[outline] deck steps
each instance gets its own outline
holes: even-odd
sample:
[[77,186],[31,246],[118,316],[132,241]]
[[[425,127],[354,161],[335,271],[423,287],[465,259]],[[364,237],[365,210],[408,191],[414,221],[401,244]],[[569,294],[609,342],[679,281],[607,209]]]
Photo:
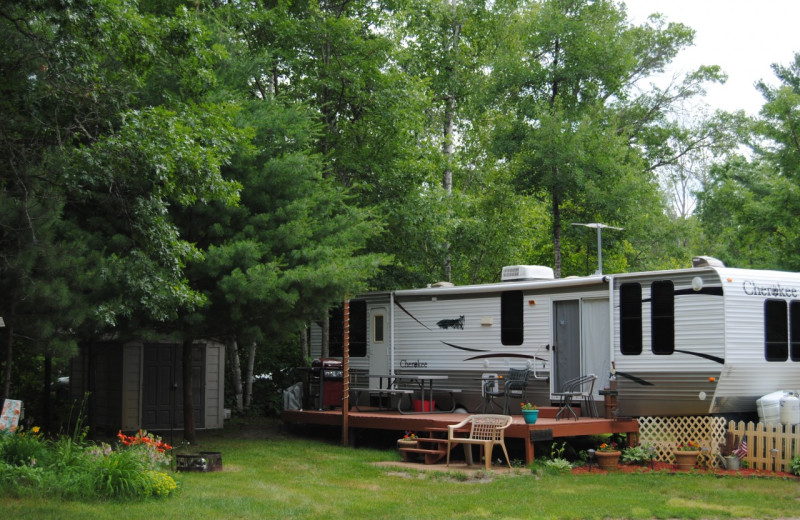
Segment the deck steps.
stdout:
[[[418,444],[417,448],[409,448],[401,447],[397,449],[402,453],[404,461],[409,462],[412,454],[423,455],[425,464],[436,464],[447,454],[447,439],[428,437],[421,437],[416,439]],[[424,445],[432,445],[432,447],[421,447]]]

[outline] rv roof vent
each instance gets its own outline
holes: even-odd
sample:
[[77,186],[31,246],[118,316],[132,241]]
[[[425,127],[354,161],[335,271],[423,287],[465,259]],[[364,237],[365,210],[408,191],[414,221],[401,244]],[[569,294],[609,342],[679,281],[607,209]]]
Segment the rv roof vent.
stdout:
[[453,287],[454,285],[453,283],[445,281],[439,281],[428,286],[431,288],[438,288]]
[[553,269],[545,266],[519,265],[515,266],[507,266],[503,268],[501,279],[503,282],[510,281],[540,280],[554,280],[554,274]]
[[718,259],[713,257],[707,256],[697,256],[692,258],[692,267],[725,267],[724,263]]

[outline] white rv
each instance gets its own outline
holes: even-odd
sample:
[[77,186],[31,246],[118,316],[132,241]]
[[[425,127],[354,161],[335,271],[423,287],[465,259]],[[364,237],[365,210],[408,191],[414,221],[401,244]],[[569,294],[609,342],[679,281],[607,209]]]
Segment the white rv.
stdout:
[[[501,374],[511,368],[530,368],[528,399],[540,405],[549,405],[566,380],[585,374],[596,374],[595,400],[603,401],[600,391],[616,381],[619,416],[725,414],[754,412],[756,399],[773,391],[800,388],[800,273],[725,268],[719,263],[698,256],[694,267],[688,269],[553,279],[552,269],[534,266],[504,267],[502,283],[465,286],[440,285],[422,289],[372,293],[351,300],[350,375],[361,385],[375,385],[379,380],[363,377],[369,374],[435,373],[447,375],[446,387],[459,389],[456,406],[474,412],[482,406],[481,381],[487,374]],[[312,353],[319,356],[319,334],[312,334]]]

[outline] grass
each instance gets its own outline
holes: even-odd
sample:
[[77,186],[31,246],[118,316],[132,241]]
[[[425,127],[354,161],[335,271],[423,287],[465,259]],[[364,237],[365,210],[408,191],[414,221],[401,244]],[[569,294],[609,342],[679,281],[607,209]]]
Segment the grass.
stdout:
[[85,518],[118,520],[192,518],[284,519],[289,518],[407,519],[442,518],[476,519],[523,518],[603,519],[608,518],[772,518],[796,516],[800,499],[800,486],[796,480],[725,477],[695,474],[602,474],[586,475],[552,474],[535,475],[525,468],[506,476],[483,474],[481,478],[467,478],[462,475],[421,472],[380,467],[372,462],[399,460],[398,454],[391,448],[345,448],[324,439],[275,433],[270,429],[258,435],[236,431],[204,435],[197,450],[222,452],[224,471],[213,473],[181,473],[176,475],[182,490],[174,497],[136,501],[71,502],[39,497],[34,499],[0,498],[0,508],[8,518]]

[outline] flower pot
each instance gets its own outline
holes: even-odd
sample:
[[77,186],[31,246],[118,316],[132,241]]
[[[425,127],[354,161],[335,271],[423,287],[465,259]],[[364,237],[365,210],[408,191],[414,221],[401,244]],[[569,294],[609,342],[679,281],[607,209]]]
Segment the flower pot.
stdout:
[[414,439],[402,438],[397,440],[397,447],[400,448],[417,448],[418,446],[418,442]]
[[694,468],[697,462],[697,459],[700,453],[699,451],[674,451],[673,454],[675,458],[677,470],[683,471],[687,471]]
[[595,455],[597,459],[598,467],[605,470],[616,470],[618,463],[622,451],[616,450],[614,451],[596,451]]
[[535,424],[538,418],[539,410],[522,410],[523,418],[526,424]]

